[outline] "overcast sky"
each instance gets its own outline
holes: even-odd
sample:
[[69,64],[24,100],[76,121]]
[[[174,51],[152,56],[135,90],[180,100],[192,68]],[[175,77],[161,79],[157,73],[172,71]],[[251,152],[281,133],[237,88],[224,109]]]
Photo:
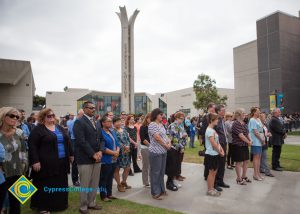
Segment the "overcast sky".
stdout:
[[129,16],[136,9],[140,10],[135,23],[135,91],[152,93],[165,92],[191,87],[198,74],[205,73],[216,79],[218,87],[234,88],[233,73],[233,48],[242,44],[256,39],[256,20],[279,10],[297,16],[300,9],[300,0],[294,0],[196,0],[107,0],[0,0],[0,58],[27,60],[31,61],[36,87],[36,93],[44,96],[46,91],[63,91],[64,86],[105,91],[112,91],[116,92],[121,90],[121,27],[119,19],[115,13],[119,11],[119,6],[125,5]]

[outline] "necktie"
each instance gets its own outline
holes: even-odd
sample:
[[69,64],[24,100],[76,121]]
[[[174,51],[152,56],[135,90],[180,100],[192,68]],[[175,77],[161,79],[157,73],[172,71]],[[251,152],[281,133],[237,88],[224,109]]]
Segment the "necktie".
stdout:
[[95,129],[96,129],[96,125],[94,120],[93,119],[92,117],[90,120],[94,128]]

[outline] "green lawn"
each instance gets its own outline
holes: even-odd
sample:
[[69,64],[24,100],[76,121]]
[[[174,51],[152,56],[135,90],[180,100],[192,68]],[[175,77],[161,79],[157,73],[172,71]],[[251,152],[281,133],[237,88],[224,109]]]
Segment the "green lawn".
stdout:
[[[103,210],[99,211],[92,211],[89,213],[97,213],[102,214],[106,213],[115,214],[141,214],[139,213],[148,214],[156,213],[159,214],[180,214],[180,212],[177,212],[164,209],[136,203],[125,200],[119,199],[112,202],[103,203],[105,202],[98,202],[102,207],[103,205]],[[75,193],[73,192],[69,194],[69,207],[66,211],[62,212],[56,212],[59,213],[68,214],[79,213],[78,208],[79,210],[79,193]],[[24,214],[29,214],[36,213],[33,211],[29,208],[30,204],[30,200],[28,200],[22,207],[21,213]],[[97,201],[99,201],[99,196],[97,196]]]
[[[295,171],[300,172],[300,146],[292,145],[283,145],[282,149],[281,158],[280,160],[282,165],[286,171]],[[199,157],[198,155],[198,151],[204,149],[204,147],[199,145],[199,141],[196,141],[195,144],[196,148],[186,148],[184,156],[184,162],[197,163],[203,163],[204,159],[203,157]],[[270,147],[268,150],[268,156],[269,164],[271,167],[271,156],[272,150]]]
[[299,136],[300,136],[300,131],[291,131],[293,132],[288,132],[288,135]]

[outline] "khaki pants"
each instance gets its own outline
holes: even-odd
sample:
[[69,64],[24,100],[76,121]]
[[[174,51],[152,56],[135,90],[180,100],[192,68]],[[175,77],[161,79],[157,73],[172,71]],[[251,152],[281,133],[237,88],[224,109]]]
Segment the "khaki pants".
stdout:
[[90,207],[94,207],[96,204],[96,196],[99,183],[101,165],[100,163],[96,163],[94,164],[78,165],[78,168],[80,180],[80,187],[83,188],[93,188],[93,191],[87,192],[84,191],[80,192],[80,209],[83,210],[87,210],[89,206]]

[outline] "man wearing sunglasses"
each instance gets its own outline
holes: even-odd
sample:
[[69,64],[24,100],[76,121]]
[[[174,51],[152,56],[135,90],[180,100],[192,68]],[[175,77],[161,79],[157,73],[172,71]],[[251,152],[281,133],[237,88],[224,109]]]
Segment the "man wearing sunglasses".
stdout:
[[77,163],[78,167],[81,188],[91,188],[94,190],[91,192],[80,192],[80,207],[79,211],[83,214],[88,214],[90,209],[95,210],[99,210],[102,208],[96,204],[96,197],[97,189],[99,182],[101,163],[102,153],[104,145],[104,140],[101,134],[101,130],[98,129],[94,118],[95,110],[95,106],[91,101],[86,101],[83,105],[84,114],[81,118],[76,120],[73,128],[75,139],[75,159]]

